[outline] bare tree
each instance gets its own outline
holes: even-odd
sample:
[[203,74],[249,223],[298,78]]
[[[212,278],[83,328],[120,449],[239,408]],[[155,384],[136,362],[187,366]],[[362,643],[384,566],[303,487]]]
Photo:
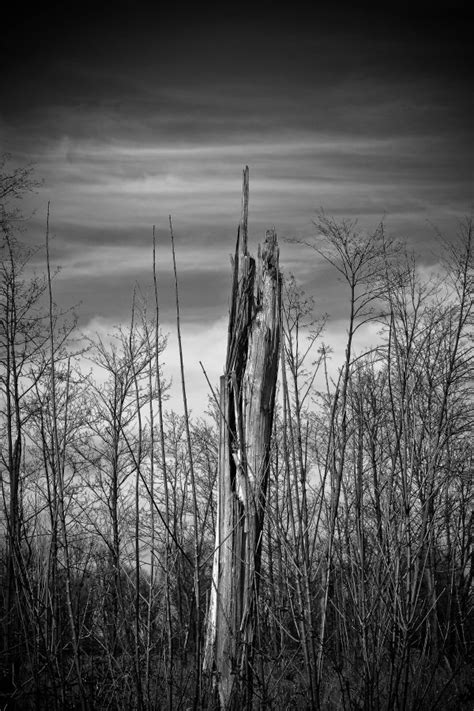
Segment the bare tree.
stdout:
[[256,265],[247,250],[248,192],[248,168],[244,170],[242,212],[235,257],[226,369],[226,373],[221,379],[218,517],[211,597],[207,633],[205,669],[215,671],[221,706],[225,709],[250,707],[252,703],[253,652],[255,631],[257,624],[257,608],[263,528],[269,468],[269,459],[279,351],[281,285],[278,264],[278,249],[275,231],[268,231]]
[[36,367],[38,355],[47,342],[48,337],[43,320],[44,313],[42,301],[46,288],[45,280],[32,275],[30,267],[33,252],[22,244],[18,236],[19,211],[15,209],[14,202],[35,186],[30,169],[7,170],[5,158],[0,163],[0,222],[1,238],[0,297],[0,421],[1,443],[0,447],[2,506],[2,526],[6,532],[5,575],[4,592],[2,596],[2,676],[12,681],[21,665],[21,648],[19,633],[21,625],[22,569],[21,562],[25,531],[23,518],[22,491],[25,474],[25,439],[30,412],[26,402],[40,374]]

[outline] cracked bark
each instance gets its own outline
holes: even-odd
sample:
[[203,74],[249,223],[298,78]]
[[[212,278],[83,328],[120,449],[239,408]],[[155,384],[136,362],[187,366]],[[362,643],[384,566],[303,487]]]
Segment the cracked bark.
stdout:
[[220,380],[220,405],[221,411],[219,457],[218,510],[211,596],[207,624],[204,671],[214,673],[221,709],[252,708],[252,667],[263,528],[268,477],[270,446],[279,356],[281,284],[278,264],[279,250],[274,230],[267,231],[265,241],[256,260],[249,255],[247,248],[248,172],[246,167],[243,178],[242,213],[233,265],[233,280],[225,374]]

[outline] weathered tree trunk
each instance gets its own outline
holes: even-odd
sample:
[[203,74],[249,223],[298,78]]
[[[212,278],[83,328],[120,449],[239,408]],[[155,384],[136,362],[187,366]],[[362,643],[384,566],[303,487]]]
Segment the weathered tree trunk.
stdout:
[[269,465],[269,455],[278,365],[280,321],[281,286],[278,264],[279,253],[275,231],[268,231],[256,263],[247,250],[248,174],[247,167],[244,172],[241,222],[237,239],[229,326],[226,368],[220,382],[220,429],[218,511],[212,587],[208,618],[204,670],[214,673],[222,709],[252,708],[252,663],[262,539]]

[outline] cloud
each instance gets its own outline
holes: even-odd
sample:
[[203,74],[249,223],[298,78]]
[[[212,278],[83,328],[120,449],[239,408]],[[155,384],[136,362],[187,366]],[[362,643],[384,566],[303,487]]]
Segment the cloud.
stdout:
[[[55,298],[64,307],[81,301],[81,324],[96,318],[127,322],[132,292],[137,283],[146,294],[151,288],[151,232],[155,224],[158,247],[157,263],[164,320],[173,322],[174,288],[167,216],[173,216],[183,317],[189,352],[214,356],[206,349],[219,335],[228,304],[230,281],[229,254],[233,252],[240,213],[241,172],[246,163],[250,166],[250,249],[254,254],[268,227],[275,226],[281,242],[281,263],[316,300],[318,312],[329,312],[340,325],[345,320],[346,296],[339,282],[311,249],[284,242],[286,236],[310,241],[316,232],[312,221],[319,207],[338,218],[357,217],[362,230],[372,230],[385,216],[388,231],[409,240],[427,266],[434,263],[432,222],[449,235],[457,219],[472,208],[472,137],[469,72],[464,56],[471,43],[433,16],[411,18],[407,28],[394,16],[362,18],[359,12],[325,11],[310,16],[286,13],[284,27],[276,21],[273,7],[270,19],[252,10],[252,20],[216,14],[192,18],[165,11],[149,21],[135,17],[121,27],[118,10],[92,32],[96,12],[58,33],[50,23],[40,48],[36,40],[37,28],[32,26],[31,47],[2,76],[5,97],[0,114],[0,139],[20,165],[32,161],[45,184],[29,201],[25,210],[38,209],[29,222],[26,240],[44,242],[46,203],[51,200],[51,259],[64,267],[54,282]],[[194,369],[192,379],[201,382],[202,374]]]
[[86,234],[96,228],[98,240],[105,238],[107,230],[116,227],[118,236],[128,229],[132,235],[150,229],[153,224],[166,230],[169,213],[183,228],[182,239],[195,240],[195,229],[199,227],[201,240],[206,241],[206,230],[234,230],[239,218],[241,169],[246,162],[251,165],[251,217],[258,231],[274,223],[279,229],[300,228],[320,205],[331,213],[381,217],[386,213],[395,217],[431,212],[433,216],[445,209],[462,211],[470,200],[471,168],[458,158],[452,140],[432,136],[416,137],[365,138],[316,132],[312,135],[286,137],[268,136],[264,142],[226,143],[204,143],[189,141],[183,145],[137,142],[117,138],[102,141],[65,136],[58,141],[50,141],[37,156],[38,171],[45,179],[45,186],[38,196],[43,202],[53,193],[53,213],[55,224],[67,234],[81,226]]

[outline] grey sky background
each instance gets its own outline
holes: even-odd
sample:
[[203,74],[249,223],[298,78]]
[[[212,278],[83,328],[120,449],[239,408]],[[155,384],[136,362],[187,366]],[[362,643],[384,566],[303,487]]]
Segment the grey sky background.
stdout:
[[180,280],[185,356],[192,408],[199,412],[208,390],[197,361],[203,360],[214,383],[223,369],[230,276],[229,255],[233,250],[239,216],[242,167],[250,166],[250,236],[254,253],[267,228],[274,225],[281,240],[281,263],[316,300],[316,309],[333,317],[326,340],[342,344],[346,301],[334,274],[308,250],[285,242],[284,237],[310,238],[314,233],[313,220],[319,207],[335,217],[357,217],[362,228],[374,228],[383,217],[389,232],[405,239],[418,252],[421,268],[436,268],[435,225],[449,236],[456,231],[458,220],[473,211],[472,53],[467,8],[456,2],[441,10],[424,3],[378,9],[364,4],[352,9],[315,5],[311,12],[295,4],[285,10],[265,1],[256,6],[227,11],[215,4],[194,11],[114,5],[106,12],[88,4],[48,6],[47,11],[14,12],[2,43],[0,149],[9,152],[15,165],[33,164],[44,185],[28,201],[27,210],[35,210],[24,238],[40,242],[44,233],[47,200],[51,201],[52,262],[63,267],[55,283],[55,298],[64,308],[77,303],[81,329],[105,332],[114,324],[129,321],[132,289],[137,281],[145,292],[151,286],[151,234],[155,224],[158,243],[158,270],[164,330],[171,334],[166,358],[170,376],[176,377],[176,345],[173,330],[173,286],[167,215],[173,216]]

